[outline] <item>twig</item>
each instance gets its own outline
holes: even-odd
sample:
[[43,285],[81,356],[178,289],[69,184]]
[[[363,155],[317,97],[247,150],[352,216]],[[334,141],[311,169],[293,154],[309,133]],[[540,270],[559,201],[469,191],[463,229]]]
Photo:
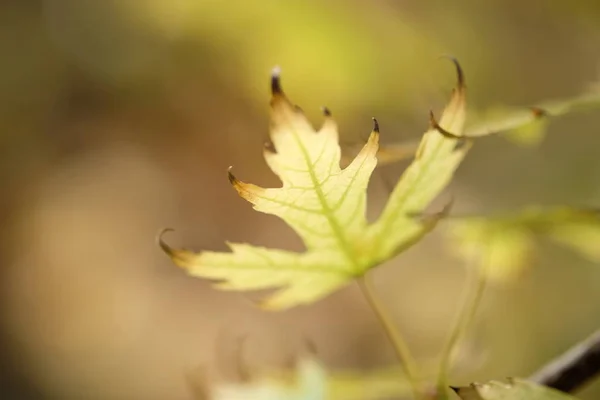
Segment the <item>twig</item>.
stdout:
[[359,287],[374,313],[375,313],[391,343],[402,366],[405,372],[407,379],[411,386],[415,400],[421,399],[423,395],[419,386],[419,379],[417,371],[416,363],[413,358],[407,345],[391,319],[375,295],[372,285],[366,273],[357,279]]
[[544,366],[530,377],[529,380],[539,384],[554,388],[563,392],[570,393],[580,388],[586,383],[600,373],[600,329],[583,341],[574,346],[549,363]]
[[[455,324],[443,349],[440,364],[437,385],[437,395],[439,400],[447,399],[448,377],[452,357],[454,349],[458,346],[466,334],[475,317],[487,285],[487,280],[491,263],[491,255],[488,255],[482,262],[482,266],[473,266],[480,269],[473,268],[469,272],[472,276],[469,282],[460,307]],[[490,253],[494,250],[490,249]]]

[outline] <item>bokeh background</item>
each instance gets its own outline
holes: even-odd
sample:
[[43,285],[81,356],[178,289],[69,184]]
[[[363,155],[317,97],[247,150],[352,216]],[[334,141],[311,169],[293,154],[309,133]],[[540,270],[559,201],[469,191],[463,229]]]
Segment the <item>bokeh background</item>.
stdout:
[[[226,178],[227,167],[234,164],[238,177],[265,185],[279,184],[261,159],[261,147],[268,134],[269,73],[274,64],[282,67],[284,89],[318,125],[320,106],[327,105],[337,118],[345,147],[361,142],[371,130],[371,116],[378,116],[384,143],[418,138],[427,126],[428,109],[441,109],[454,82],[452,66],[439,55],[458,56],[467,74],[470,106],[477,110],[498,105],[526,106],[539,100],[578,94],[600,77],[600,3],[594,0],[551,1],[490,0],[484,1],[298,0],[3,0],[0,6],[0,219],[2,399],[192,399],[188,378],[202,368],[233,377],[240,338],[245,336],[244,356],[248,365],[284,365],[305,348],[304,338],[310,338],[327,367],[369,370],[394,364],[391,348],[356,287],[350,286],[315,305],[278,313],[264,313],[251,306],[243,295],[213,291],[206,282],[183,275],[154,244],[160,228],[173,227],[170,243],[197,249],[225,250],[225,239],[299,250],[299,239],[280,220],[257,213],[232,190]],[[486,294],[481,312],[453,375],[453,383],[527,375],[600,326],[600,269],[570,251],[542,242],[534,262],[513,285],[494,285]],[[547,139],[537,148],[522,148],[496,137],[480,141],[460,169],[451,188],[458,210],[489,212],[532,204],[600,205],[600,111],[567,116],[551,124]],[[428,363],[439,353],[464,288],[465,264],[449,254],[442,229],[374,274],[379,291],[420,360]],[[370,215],[376,216],[405,163],[380,168],[370,188]],[[598,382],[578,393],[583,400],[600,397]]]

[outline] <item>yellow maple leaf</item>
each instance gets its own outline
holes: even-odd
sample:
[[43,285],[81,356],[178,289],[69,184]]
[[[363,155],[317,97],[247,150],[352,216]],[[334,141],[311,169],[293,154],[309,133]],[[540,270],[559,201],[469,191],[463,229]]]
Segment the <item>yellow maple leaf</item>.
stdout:
[[264,149],[264,156],[269,168],[283,181],[280,188],[264,188],[239,180],[229,170],[229,180],[241,197],[253,204],[255,210],[280,217],[300,236],[306,247],[306,252],[294,252],[239,243],[227,243],[232,252],[203,251],[198,253],[183,249],[173,249],[161,239],[159,244],[175,263],[194,276],[217,280],[216,287],[225,290],[251,290],[275,288],[280,289],[260,303],[264,309],[282,309],[315,301],[327,295],[412,245],[433,228],[443,212],[428,218],[417,218],[448,183],[470,147],[470,142],[456,138],[462,133],[465,116],[465,89],[462,71],[456,62],[459,83],[438,124],[432,113],[430,128],[424,135],[413,162],[402,175],[377,221],[369,225],[366,219],[366,191],[370,177],[377,163],[379,128],[376,120],[367,142],[359,153],[345,169],[340,168],[341,152],[336,124],[328,110],[324,110],[325,122],[316,132],[301,110],[290,101],[281,88],[278,70],[272,74],[272,90],[270,136],[275,151]]

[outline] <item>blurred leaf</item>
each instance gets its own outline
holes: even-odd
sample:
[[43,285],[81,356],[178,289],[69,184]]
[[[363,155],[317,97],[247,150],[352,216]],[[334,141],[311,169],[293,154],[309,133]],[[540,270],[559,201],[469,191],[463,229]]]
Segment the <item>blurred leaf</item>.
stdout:
[[[475,113],[471,112],[463,137],[476,138],[496,134],[501,134],[515,144],[531,147],[538,145],[544,138],[549,122],[548,117],[557,117],[572,112],[600,108],[600,90],[595,89],[587,93],[573,98],[544,102],[528,109],[519,109],[500,107],[492,108],[474,118]],[[400,161],[412,157],[417,146],[416,142],[407,142],[382,146],[380,151],[386,156],[380,159],[380,165]]]
[[[412,393],[410,385],[404,376],[403,370],[399,365],[394,367],[380,368],[367,371],[341,370],[328,370],[325,377],[326,397],[329,400],[372,400],[383,399],[393,397],[404,397],[408,396]],[[290,382],[295,378],[284,371],[279,371],[268,374],[270,380],[278,382]],[[299,374],[296,370],[295,375]]]
[[600,263],[600,225],[597,221],[591,220],[568,223],[551,230],[548,234],[551,239],[569,247],[578,252],[583,256],[593,262]]
[[253,204],[255,210],[277,216],[285,221],[303,239],[307,252],[300,253],[241,244],[228,243],[232,252],[226,253],[205,251],[200,253],[173,249],[161,240],[161,246],[174,262],[195,276],[219,280],[215,287],[226,290],[280,289],[261,303],[267,309],[283,309],[320,299],[414,244],[435,226],[442,213],[426,218],[416,218],[413,213],[421,213],[445,187],[470,147],[469,143],[447,137],[447,130],[461,134],[465,116],[465,96],[462,72],[457,64],[459,83],[438,124],[432,116],[432,128],[425,133],[414,161],[402,175],[379,219],[369,226],[366,219],[366,190],[372,172],[376,166],[379,135],[377,121],[366,144],[349,166],[342,170],[340,166],[341,155],[337,126],[326,109],[325,121],[318,133],[314,130],[302,111],[291,103],[281,89],[277,73],[272,77],[271,124],[270,135],[274,149],[265,148],[264,155],[268,165],[284,184],[279,188],[264,188],[238,180],[230,172],[229,179],[240,196]]
[[498,281],[509,281],[517,276],[528,263],[533,250],[535,236],[542,236],[572,248],[591,261],[600,262],[600,211],[593,209],[578,209],[566,207],[531,207],[519,212],[497,216],[470,216],[453,220],[449,228],[451,238],[450,247],[458,255],[468,260],[485,260],[490,277]]
[[508,383],[493,381],[483,384],[474,383],[467,387],[453,388],[462,400],[576,400],[575,397],[553,389],[520,379],[510,379]]
[[289,382],[285,380],[265,377],[257,379],[252,379],[248,382],[238,383],[226,383],[216,384],[208,390],[210,392],[209,399],[212,400],[323,400],[330,397],[327,396],[327,378],[326,371],[318,361],[312,358],[307,357],[299,360],[293,379]]
[[[251,374],[243,383],[211,383],[206,379],[196,383],[196,396],[203,399],[218,400],[224,399],[231,400],[239,399],[250,400],[276,399],[281,400],[298,399],[357,400],[375,400],[410,396],[411,388],[403,375],[402,368],[398,366],[375,369],[368,371],[343,370],[339,371],[326,370],[324,366],[314,357],[305,356],[299,359],[295,369],[271,371]],[[433,374],[435,365],[431,365],[429,368]]]
[[404,376],[402,368],[394,368],[385,370],[374,370],[367,372],[357,372],[347,371],[343,372],[331,371],[328,381],[329,394],[328,400],[374,400],[381,399],[410,397],[412,393],[411,386]]
[[508,131],[503,134],[508,140],[518,145],[525,147],[534,147],[539,145],[544,140],[549,123],[548,119],[542,118],[537,118],[537,119],[524,123],[523,125]]
[[466,260],[478,260],[486,263],[487,272],[491,280],[502,281],[512,281],[529,262],[532,244],[530,235],[519,226],[511,226],[480,219],[470,219],[470,220],[453,224],[451,231],[452,241],[450,245],[455,253]]

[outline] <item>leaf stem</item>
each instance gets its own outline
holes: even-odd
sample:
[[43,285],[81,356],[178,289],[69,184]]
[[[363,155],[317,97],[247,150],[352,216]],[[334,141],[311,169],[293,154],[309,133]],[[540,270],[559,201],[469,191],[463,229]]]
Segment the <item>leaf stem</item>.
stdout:
[[[437,396],[438,400],[446,400],[448,397],[448,378],[452,357],[454,350],[460,343],[466,334],[475,316],[487,285],[488,273],[491,263],[491,256],[488,254],[480,269],[475,268],[471,268],[469,281],[459,309],[455,324],[442,351],[438,378],[437,383]],[[487,249],[490,253],[493,250]]]
[[357,281],[363,295],[366,299],[382,326],[395,351],[397,357],[405,372],[408,381],[411,387],[413,394],[415,400],[420,399],[422,396],[418,381],[419,381],[416,363],[405,341],[391,319],[386,310],[375,294],[371,281],[367,273],[356,280]]

